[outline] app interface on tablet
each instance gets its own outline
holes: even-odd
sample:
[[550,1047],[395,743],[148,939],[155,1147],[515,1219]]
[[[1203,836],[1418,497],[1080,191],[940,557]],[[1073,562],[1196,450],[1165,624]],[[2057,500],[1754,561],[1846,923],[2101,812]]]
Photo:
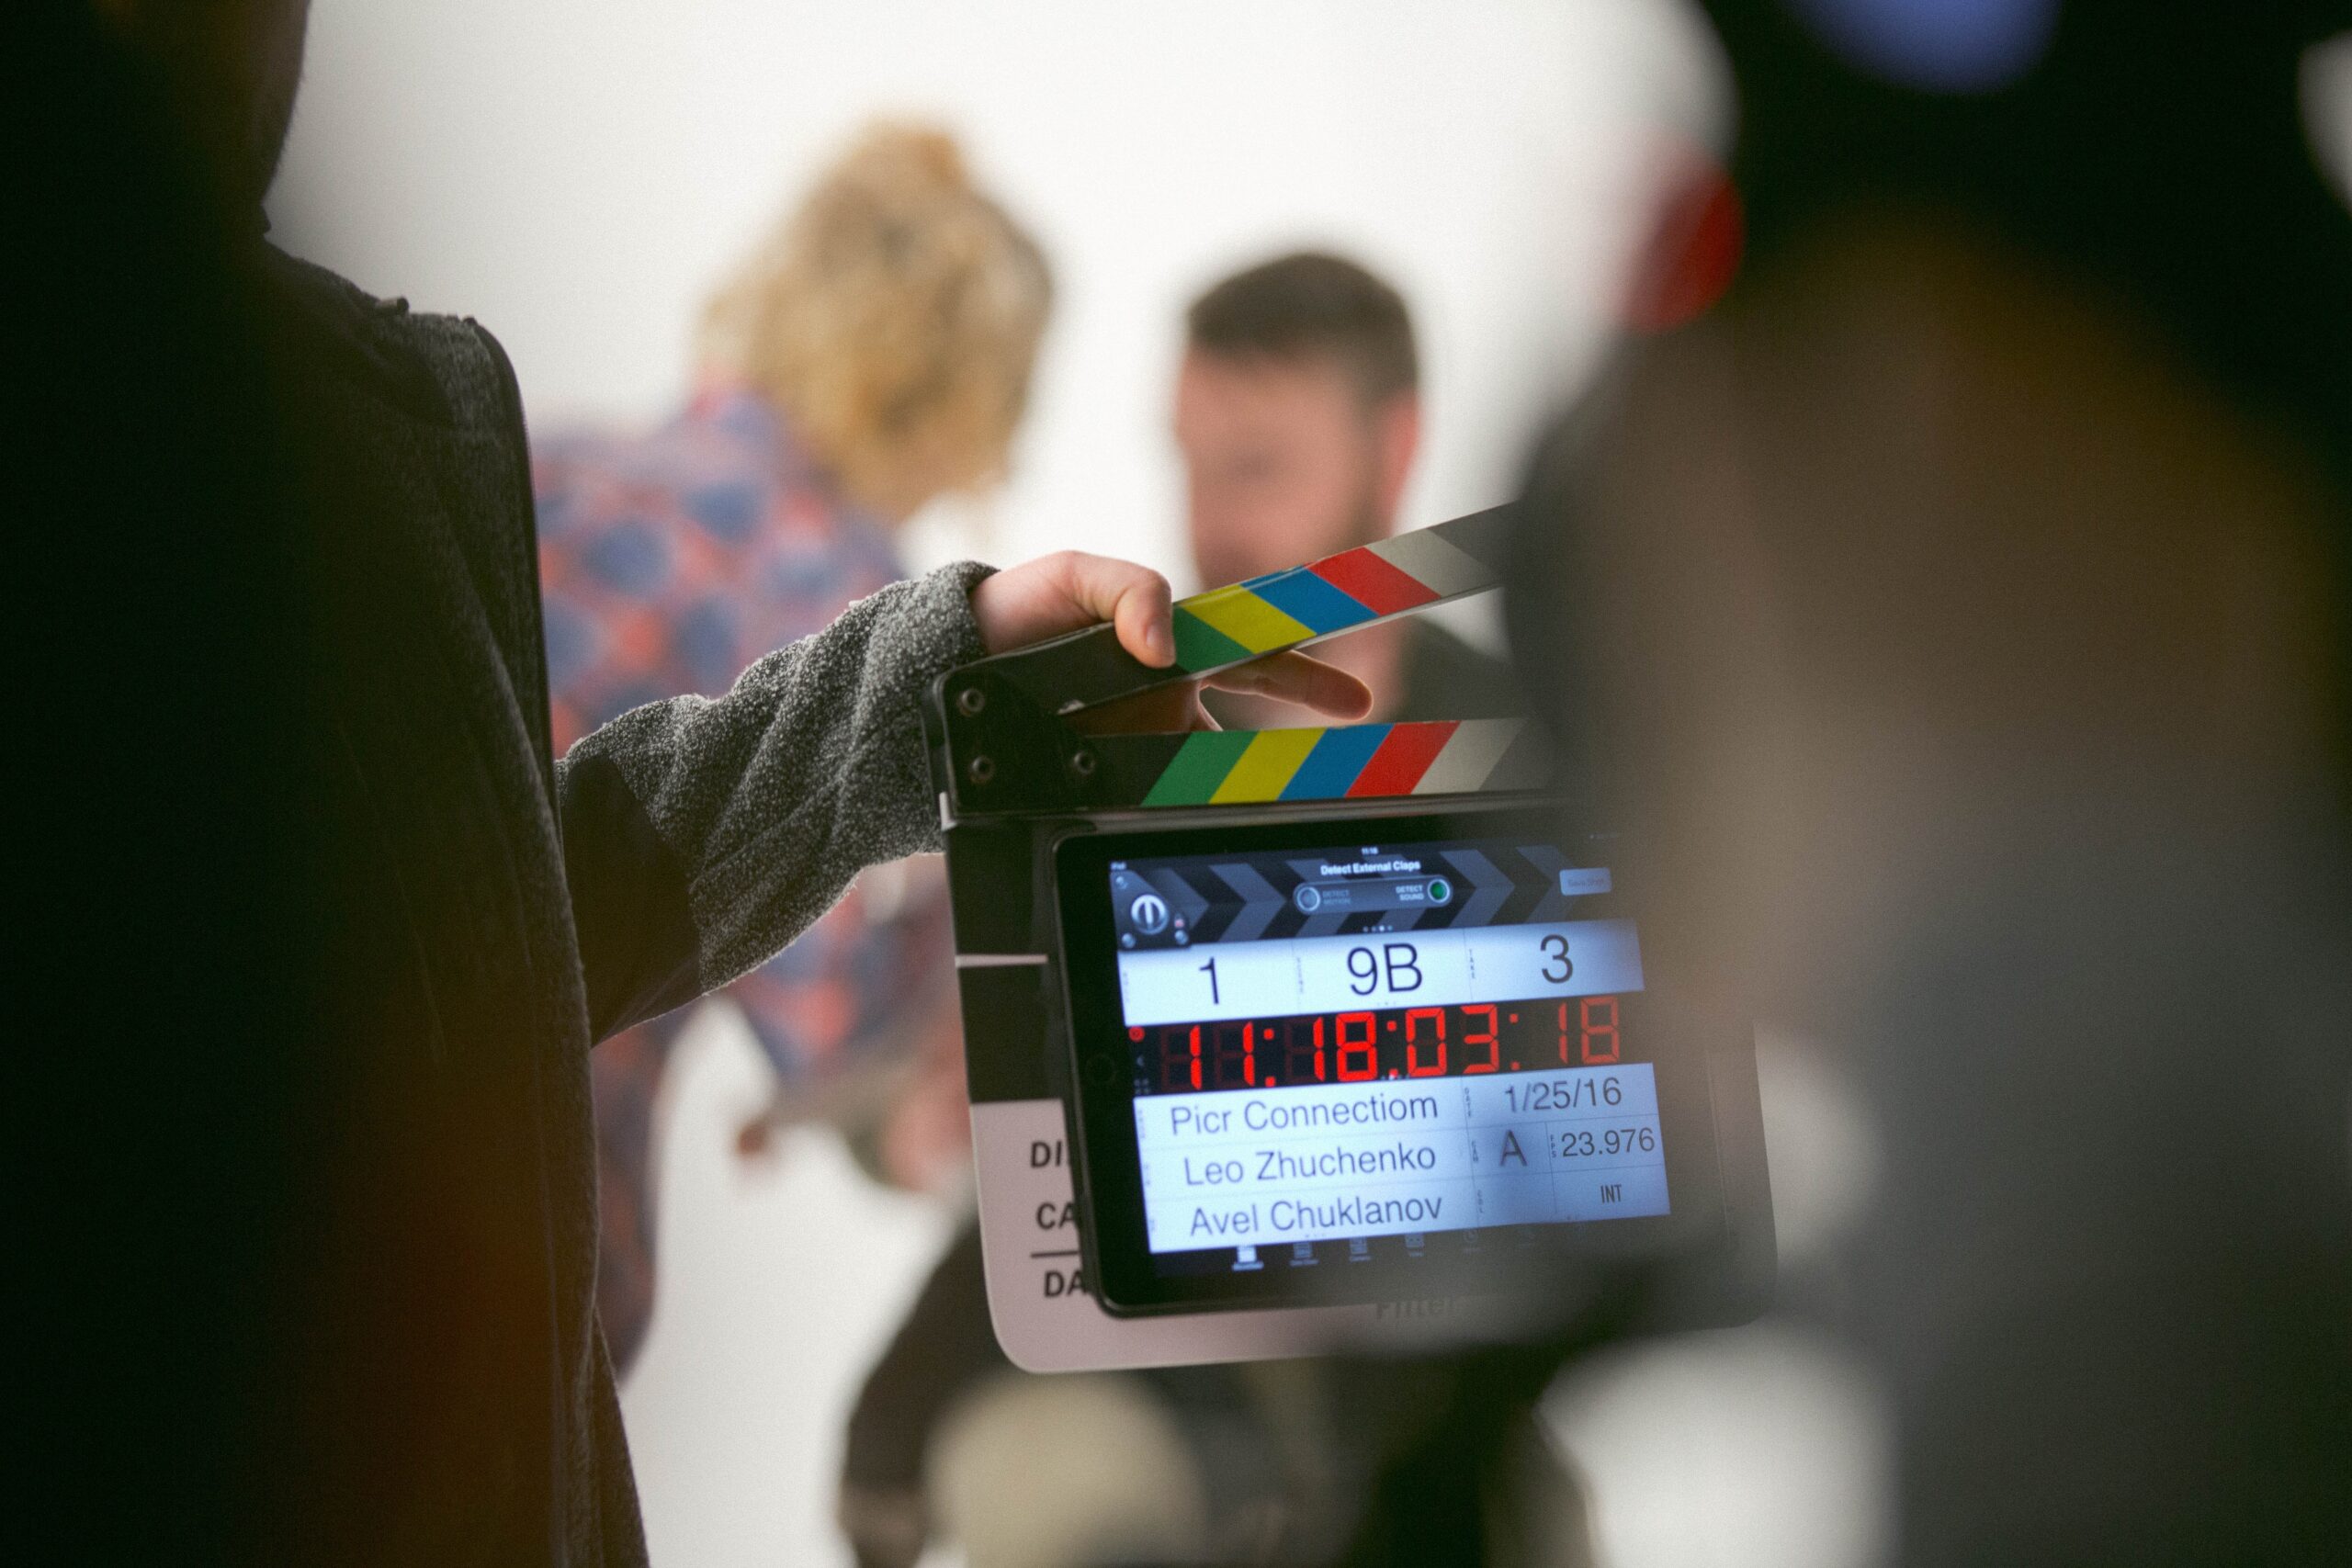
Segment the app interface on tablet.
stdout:
[[1670,1213],[1655,1060],[1641,1031],[1642,956],[1634,921],[1616,913],[1611,869],[1543,841],[1452,840],[1111,861],[1108,870],[1120,1009],[1126,1035],[1146,1246],[1158,1262],[1247,1269],[1416,1254],[1435,1235],[1475,1246],[1462,1233]]

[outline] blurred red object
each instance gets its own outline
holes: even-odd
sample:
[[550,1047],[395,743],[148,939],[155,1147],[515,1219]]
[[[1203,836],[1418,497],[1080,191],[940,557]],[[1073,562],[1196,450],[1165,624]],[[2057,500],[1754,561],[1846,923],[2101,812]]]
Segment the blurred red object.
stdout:
[[1679,165],[1633,276],[1623,306],[1626,324],[1637,333],[1655,333],[1668,331],[1700,317],[1725,294],[1739,266],[1745,238],[1744,213],[1738,192],[1715,159],[1684,149],[1674,160]]

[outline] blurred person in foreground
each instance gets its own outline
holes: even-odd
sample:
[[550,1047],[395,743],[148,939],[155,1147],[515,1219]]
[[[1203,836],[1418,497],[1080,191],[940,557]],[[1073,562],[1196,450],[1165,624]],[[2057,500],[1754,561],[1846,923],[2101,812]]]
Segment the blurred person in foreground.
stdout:
[[[768,959],[867,865],[936,845],[916,694],[957,661],[1108,618],[1136,658],[1170,660],[1166,583],[1139,567],[1072,555],[998,574],[967,563],[866,596],[824,631],[760,660],[725,695],[650,703],[554,755],[548,728],[526,449],[516,383],[493,339],[471,321],[414,313],[269,249],[261,209],[299,82],[307,9],[296,0],[61,7],[40,1],[6,18],[35,43],[5,55],[7,200],[48,289],[6,380],[37,442],[7,429],[9,469],[52,516],[83,515],[73,492],[159,552],[97,575],[113,612],[94,610],[87,560],[38,557],[85,670],[41,691],[62,756],[41,829],[75,863],[43,865],[36,1026],[51,1042],[38,1102],[67,1135],[23,1185],[40,1339],[19,1417],[42,1438],[7,1538],[30,1561],[637,1564],[647,1552],[614,1383],[594,1306],[597,1210],[587,1049]],[[1350,677],[1294,659],[1260,673],[1344,713],[1367,700]],[[1154,721],[1182,727],[1197,713],[1187,691]],[[130,1057],[162,1033],[168,1063]],[[162,624],[123,619],[124,593]]]
[[1739,98],[1736,154],[1693,214],[1747,212],[1745,260],[1716,307],[1637,347],[1536,464],[1508,614],[1523,670],[1613,822],[1658,857],[1644,944],[1733,1008],[1806,1039],[1858,1089],[1885,1156],[1824,1315],[1875,1371],[1891,1419],[1894,1559],[1908,1563],[2311,1563],[2352,1562],[2352,861],[2347,861],[2345,545],[2352,504],[2352,216],[2323,182],[2296,99],[2299,54],[2345,18],[2312,7],[1805,6],[1713,0]]
[[[632,707],[676,693],[721,690],[763,653],[820,631],[852,603],[905,576],[893,545],[897,528],[935,495],[984,489],[1003,473],[1052,296],[1039,248],[969,176],[951,138],[922,127],[876,126],[854,144],[710,304],[694,399],[659,429],[635,438],[574,433],[536,442],[534,470],[554,740],[558,751]],[[782,1124],[822,1119],[842,1126],[870,1171],[914,1190],[951,1187],[969,1153],[944,886],[928,862],[871,871],[786,951],[727,987],[777,1080],[772,1109],[744,1133],[755,1144]],[[594,1054],[602,1219],[598,1308],[616,1368],[627,1372],[645,1335],[655,1290],[654,1106],[666,1063],[692,1013],[681,1010],[621,1033]]]
[[[1445,1359],[1317,1359],[1032,1378],[1012,1369],[992,1339],[977,1231],[969,1228],[943,1260],[863,1392],[846,1445],[842,1517],[868,1568],[903,1568],[936,1533],[979,1568],[1038,1568],[1110,1561],[1267,1563],[1329,1562],[1352,1537],[1371,1483],[1455,1393],[1457,1369]],[[1172,429],[1185,465],[1189,542],[1204,586],[1238,581],[1391,536],[1418,446],[1421,412],[1414,327],[1401,294],[1362,265],[1338,255],[1306,251],[1278,256],[1217,281],[1189,308]],[[1502,1422],[1507,1472],[1457,1464],[1422,1474],[1418,1502],[1449,1563],[1571,1567],[1590,1560],[1581,1493],[1524,1408]],[[1330,640],[1317,653],[1368,682],[1380,720],[1500,716],[1518,713],[1510,670],[1421,617]],[[1277,704],[1222,692],[1203,701],[1220,723],[1245,728],[1286,722]],[[1361,1548],[1356,1562],[1404,1565],[1426,1562],[1419,1535]]]

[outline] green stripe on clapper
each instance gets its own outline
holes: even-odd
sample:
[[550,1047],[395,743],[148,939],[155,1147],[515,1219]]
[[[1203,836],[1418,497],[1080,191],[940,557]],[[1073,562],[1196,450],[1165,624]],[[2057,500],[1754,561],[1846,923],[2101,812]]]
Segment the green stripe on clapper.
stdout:
[[1155,783],[1142,803],[1147,807],[1206,804],[1256,737],[1256,732],[1244,730],[1222,731],[1198,731],[1188,736],[1182,749]]
[[1179,604],[1173,609],[1173,624],[1177,666],[1186,671],[1212,670],[1250,659],[1251,651]]

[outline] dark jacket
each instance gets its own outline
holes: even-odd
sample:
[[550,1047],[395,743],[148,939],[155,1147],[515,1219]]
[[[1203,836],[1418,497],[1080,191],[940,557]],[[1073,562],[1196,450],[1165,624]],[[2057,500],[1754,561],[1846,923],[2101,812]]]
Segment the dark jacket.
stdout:
[[587,1056],[590,1042],[689,999],[769,956],[832,902],[861,866],[936,846],[936,820],[920,742],[916,696],[932,675],[980,652],[967,597],[982,569],[956,567],[859,601],[830,629],[762,660],[723,698],[680,698],[628,713],[556,760],[551,752],[525,435],[514,380],[501,350],[479,326],[374,300],[321,271],[274,257],[267,265],[271,349],[299,469],[299,550],[322,649],[312,692],[326,784],[286,804],[307,822],[331,977],[297,1097],[312,1147],[267,1288],[286,1358],[254,1420],[257,1545],[308,1562],[628,1563],[645,1553],[609,1362],[594,1318],[596,1198]]

